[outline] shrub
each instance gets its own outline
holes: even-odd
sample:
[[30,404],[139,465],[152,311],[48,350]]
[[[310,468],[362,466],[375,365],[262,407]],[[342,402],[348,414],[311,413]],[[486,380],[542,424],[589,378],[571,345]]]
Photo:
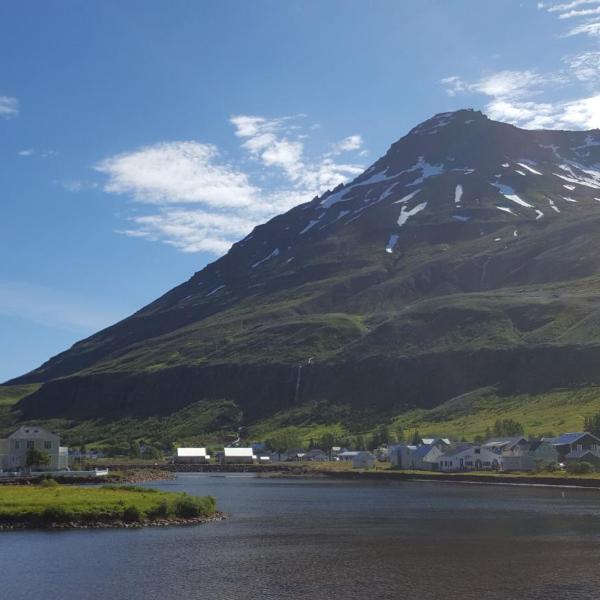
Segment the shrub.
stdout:
[[43,487],[55,487],[59,486],[59,483],[54,479],[50,477],[46,477],[41,481],[39,485]]
[[42,511],[41,516],[42,521],[46,523],[64,523],[69,521],[73,519],[73,514],[65,508],[61,506],[48,506]]
[[174,509],[176,516],[183,518],[193,518],[201,515],[201,509],[200,502],[196,498],[187,495],[183,496],[175,502]]
[[142,516],[141,512],[138,507],[133,505],[129,505],[131,506],[127,506],[123,512],[123,520],[126,522],[138,522],[141,520]]
[[148,512],[148,517],[152,519],[168,518],[171,512],[168,504],[166,500],[162,500],[155,508]]
[[591,463],[584,461],[580,461],[582,462],[577,462],[569,464],[566,466],[568,472],[574,474],[587,474],[591,473],[595,470],[593,465]]

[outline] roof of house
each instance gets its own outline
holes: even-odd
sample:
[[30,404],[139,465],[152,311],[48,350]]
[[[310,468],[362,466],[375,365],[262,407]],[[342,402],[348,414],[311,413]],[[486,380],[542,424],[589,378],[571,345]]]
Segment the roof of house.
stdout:
[[368,451],[356,451],[354,457],[355,458],[371,458],[375,459],[375,458],[374,454]]
[[515,437],[504,437],[492,438],[486,441],[482,446],[485,448],[500,448],[513,447],[519,444],[528,441],[522,436],[517,436]]
[[181,447],[177,449],[177,457],[205,457],[207,456],[206,452],[206,448]]
[[429,454],[433,450],[440,450],[434,445],[422,445],[417,447],[413,450],[411,450],[411,456],[419,458],[423,458]]
[[569,433],[565,433],[559,436],[552,438],[544,438],[544,441],[547,441],[553,445],[566,445],[574,443],[583,437],[587,435],[591,436],[595,439],[600,443],[600,439],[587,432],[571,432]]
[[246,448],[230,447],[224,448],[224,453],[225,457],[248,457],[253,458],[253,451],[251,447]]
[[13,439],[17,438],[38,439],[46,439],[50,438],[55,439],[59,439],[59,436],[44,429],[40,427],[34,426],[22,426],[14,432],[8,437]]
[[461,453],[465,451],[475,447],[475,445],[468,443],[464,443],[458,445],[453,448],[449,449],[442,455],[446,457],[450,457]]
[[534,440],[530,442],[528,447],[528,451],[533,452],[534,452],[543,444],[548,444],[548,442],[544,440]]
[[450,445],[450,440],[447,438],[422,438],[422,443],[425,445],[431,445],[435,443],[440,441],[445,443],[446,445]]
[[579,459],[589,455],[596,458],[600,458],[596,453],[588,449],[577,449],[579,450],[574,450],[565,455],[565,458],[570,459]]

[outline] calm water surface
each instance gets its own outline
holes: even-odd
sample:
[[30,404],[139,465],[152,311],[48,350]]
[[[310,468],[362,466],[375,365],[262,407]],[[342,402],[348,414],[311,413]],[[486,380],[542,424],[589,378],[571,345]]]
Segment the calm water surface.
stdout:
[[227,476],[186,474],[155,488],[216,496],[221,509],[232,514],[229,520],[198,527],[54,532],[9,532],[0,534],[0,599],[114,600],[329,599],[503,599],[573,599],[600,600],[600,491],[408,482],[399,483],[347,482],[325,480],[265,479],[240,474]]

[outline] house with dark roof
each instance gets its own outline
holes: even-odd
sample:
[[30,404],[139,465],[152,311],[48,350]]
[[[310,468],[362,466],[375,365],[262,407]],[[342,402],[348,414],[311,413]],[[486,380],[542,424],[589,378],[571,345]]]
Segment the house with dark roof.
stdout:
[[559,461],[559,457],[558,453],[553,445],[546,441],[540,440],[536,440],[514,445],[511,449],[502,451],[502,469],[505,471],[530,471],[538,469],[542,469],[555,464]]
[[504,437],[492,438],[486,441],[481,447],[497,452],[499,454],[507,451],[510,452],[514,451],[521,446],[525,446],[528,444],[528,440],[522,436],[518,436],[514,437]]
[[585,450],[591,452],[595,455],[600,456],[600,439],[588,432],[571,432],[552,438],[544,438],[544,440],[552,445],[556,450],[561,460],[566,459],[567,455],[571,454],[572,459],[575,457],[574,452],[580,453]]
[[431,443],[418,446],[401,444],[391,448],[390,456],[390,460],[393,467],[401,469],[420,470],[437,470],[438,466],[438,459],[444,452],[447,446],[445,444]]

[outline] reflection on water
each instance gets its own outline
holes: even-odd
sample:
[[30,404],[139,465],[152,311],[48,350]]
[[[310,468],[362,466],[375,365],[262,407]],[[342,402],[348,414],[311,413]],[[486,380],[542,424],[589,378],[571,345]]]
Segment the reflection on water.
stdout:
[[292,479],[265,479],[244,475],[217,476],[188,474],[157,486],[163,489],[216,496],[221,509],[232,514],[229,520],[198,527],[132,530],[45,532],[13,532],[0,534],[0,599],[56,600],[253,599],[422,599],[577,599],[594,600],[600,598],[600,492],[593,491],[408,482],[394,483]]

